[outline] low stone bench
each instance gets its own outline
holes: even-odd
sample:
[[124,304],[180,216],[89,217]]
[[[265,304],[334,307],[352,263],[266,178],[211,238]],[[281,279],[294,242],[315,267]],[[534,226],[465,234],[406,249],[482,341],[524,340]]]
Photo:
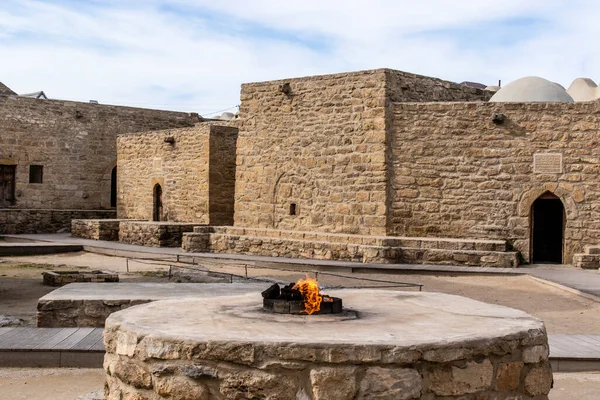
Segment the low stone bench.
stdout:
[[103,327],[105,319],[112,313],[136,305],[166,299],[216,297],[256,292],[257,299],[261,299],[260,292],[265,289],[265,284],[217,283],[124,283],[72,283],[62,287],[40,298],[37,304],[37,327]]
[[119,282],[119,278],[118,273],[112,271],[97,270],[93,271],[47,271],[42,273],[43,279],[43,284],[51,286],[63,286],[70,283],[81,282],[94,282],[98,283],[103,282]]
[[80,238],[95,240],[117,241],[119,238],[119,224],[123,221],[130,221],[132,220],[120,219],[75,219],[71,221],[71,232],[72,236]]
[[202,225],[198,223],[165,222],[124,220],[119,223],[119,241],[123,243],[154,247],[180,247],[182,244],[182,235],[187,232],[193,232],[194,227]]

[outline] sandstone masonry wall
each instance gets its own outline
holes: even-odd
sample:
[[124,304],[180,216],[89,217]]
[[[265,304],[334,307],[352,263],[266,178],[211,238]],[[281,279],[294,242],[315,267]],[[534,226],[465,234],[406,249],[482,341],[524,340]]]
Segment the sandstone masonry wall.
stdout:
[[[376,70],[242,85],[240,113],[241,119],[236,178],[235,225],[240,226],[372,234],[384,234],[385,218],[385,78],[383,70]],[[279,87],[288,83],[290,90],[287,95]]]
[[211,128],[210,140],[209,171],[209,203],[210,225],[233,225],[235,194],[236,158],[236,150],[238,134],[238,127],[230,127],[213,125]]
[[240,113],[241,119],[236,178],[235,226],[240,226],[382,235],[386,233],[386,182],[388,173],[386,169],[386,132],[391,124],[389,114],[390,100],[417,101],[481,100],[489,98],[489,93],[432,78],[385,69],[246,84],[242,85]]
[[48,233],[67,232],[71,229],[71,219],[104,219],[116,217],[116,210],[68,210],[46,209],[4,209],[0,211],[0,234],[32,234],[44,232]]
[[[388,235],[470,238],[507,239],[529,260],[530,212],[532,203],[544,192],[549,191],[561,198],[566,214],[564,261],[570,262],[573,254],[582,251],[583,246],[597,244],[600,239],[600,160],[596,147],[600,141],[600,103],[561,104],[553,103],[444,103],[402,103],[395,104],[390,151],[390,200]],[[535,153],[556,153],[562,155],[562,173],[536,173],[533,168]],[[504,114],[507,119],[501,124],[492,123],[493,114]]]
[[[0,96],[0,164],[16,165],[16,202],[8,208],[27,209],[95,209],[110,208],[110,181],[112,168],[116,165],[116,134],[193,125],[194,116],[186,113],[54,100],[42,100],[12,96]],[[29,183],[29,165],[43,165],[43,184]]]
[[[237,128],[224,126],[211,123],[200,123],[193,127],[123,135],[119,135],[117,142],[118,162],[118,192],[117,201],[119,218],[152,220],[153,215],[153,188],[158,183],[162,189],[163,213],[160,220],[174,222],[192,222],[202,224],[231,225],[233,221]],[[164,138],[171,138],[173,143],[166,142]]]
[[[153,215],[153,189],[156,184],[161,184],[163,196],[163,221],[209,223],[208,189],[209,185],[209,148],[210,124],[198,124],[194,127],[123,135],[119,135],[117,141],[118,172],[118,191],[117,200],[118,218],[131,219],[151,220]],[[168,137],[174,138],[172,144],[164,141]]]

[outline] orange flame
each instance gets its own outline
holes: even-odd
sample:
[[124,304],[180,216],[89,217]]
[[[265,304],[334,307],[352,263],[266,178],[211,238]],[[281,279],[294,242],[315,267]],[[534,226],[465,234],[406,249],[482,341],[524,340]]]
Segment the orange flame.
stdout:
[[322,301],[322,297],[319,293],[319,289],[318,282],[307,275],[305,279],[299,279],[297,283],[294,285],[293,289],[299,290],[303,296],[305,309],[304,312],[310,315],[320,310],[321,303]]

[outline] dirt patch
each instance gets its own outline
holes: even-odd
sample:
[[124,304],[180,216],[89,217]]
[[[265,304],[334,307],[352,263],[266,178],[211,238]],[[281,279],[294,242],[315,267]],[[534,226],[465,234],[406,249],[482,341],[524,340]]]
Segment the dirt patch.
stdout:
[[[337,272],[335,277],[320,272],[318,282],[326,287],[358,287],[370,290],[392,284],[351,279],[364,278],[398,283],[405,282],[424,284],[423,290],[458,295],[489,303],[501,305],[522,310],[544,320],[550,334],[600,334],[600,303],[542,283],[526,276],[457,275],[387,274],[356,274]],[[56,288],[42,285],[41,272],[50,269],[58,270],[81,269],[106,269],[118,271],[121,281],[156,282],[169,282],[167,276],[170,266],[176,269],[175,263],[146,260],[133,260],[88,253],[70,253],[45,256],[11,257],[0,263],[0,315],[10,315],[24,319],[26,325],[34,325],[37,299]],[[208,270],[258,278],[276,279],[282,282],[295,281],[305,274],[296,270],[270,270],[226,263],[208,260],[202,264]],[[388,288],[394,290],[419,290],[415,289]]]
[[72,400],[84,396],[93,391],[97,392],[104,388],[105,374],[104,369],[86,369],[60,368],[41,369],[7,368],[0,370],[0,398],[8,400]]

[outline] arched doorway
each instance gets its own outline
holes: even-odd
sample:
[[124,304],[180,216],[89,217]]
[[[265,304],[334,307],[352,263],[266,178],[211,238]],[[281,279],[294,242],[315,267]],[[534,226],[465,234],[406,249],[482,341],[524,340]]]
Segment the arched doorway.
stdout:
[[563,260],[564,236],[564,229],[566,220],[564,206],[561,200],[557,196],[550,192],[545,192],[533,202],[531,209],[531,258],[533,263],[543,262],[561,264]]
[[117,205],[117,168],[116,166],[112,169],[111,173],[110,200],[110,206],[114,209]]
[[162,221],[163,209],[162,188],[160,184],[156,184],[153,189],[153,221]]

